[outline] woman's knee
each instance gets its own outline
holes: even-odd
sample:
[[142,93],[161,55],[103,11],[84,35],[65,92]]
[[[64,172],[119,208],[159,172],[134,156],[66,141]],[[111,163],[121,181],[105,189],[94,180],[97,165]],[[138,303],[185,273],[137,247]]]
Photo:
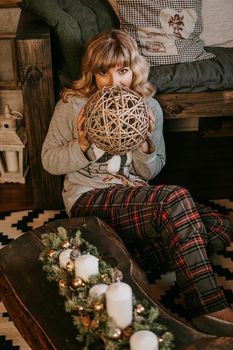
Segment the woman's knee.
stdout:
[[214,217],[210,218],[207,220],[203,220],[204,223],[206,227],[208,235],[208,249],[210,252],[219,251],[224,249],[228,246],[229,246],[232,241],[233,243],[233,225],[231,221],[226,217],[222,215],[215,215]]
[[159,189],[161,200],[173,199],[174,200],[178,199],[179,201],[183,198],[187,198],[193,201],[192,197],[189,191],[184,187],[177,185],[162,185],[158,187],[160,188]]

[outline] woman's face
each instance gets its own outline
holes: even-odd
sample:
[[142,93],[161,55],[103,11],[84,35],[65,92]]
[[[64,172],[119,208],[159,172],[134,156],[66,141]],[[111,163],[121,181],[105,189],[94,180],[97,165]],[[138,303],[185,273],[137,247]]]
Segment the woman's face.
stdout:
[[120,66],[116,66],[112,68],[110,68],[107,70],[103,70],[95,74],[95,78],[96,84],[98,89],[102,89],[104,87],[116,85],[121,85],[130,88],[132,83],[133,73],[130,67],[126,66],[127,67]]

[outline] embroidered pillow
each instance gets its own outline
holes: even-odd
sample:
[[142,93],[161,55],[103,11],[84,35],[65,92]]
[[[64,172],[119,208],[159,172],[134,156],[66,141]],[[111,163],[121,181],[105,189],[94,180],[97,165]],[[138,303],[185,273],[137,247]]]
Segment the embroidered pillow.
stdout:
[[203,42],[200,38],[200,34],[202,30],[201,8],[202,4],[202,0],[163,0],[159,1],[137,0],[117,0],[117,5],[120,21],[121,29],[132,35],[137,41],[141,54],[145,56],[152,66],[194,61],[212,58],[214,55],[205,51]]

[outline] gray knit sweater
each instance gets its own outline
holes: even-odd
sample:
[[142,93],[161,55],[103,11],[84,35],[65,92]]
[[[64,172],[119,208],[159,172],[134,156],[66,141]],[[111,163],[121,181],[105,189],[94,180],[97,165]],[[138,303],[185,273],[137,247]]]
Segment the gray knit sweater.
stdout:
[[77,117],[82,106],[86,103],[87,99],[76,97],[72,97],[66,104],[60,100],[57,104],[42,148],[42,162],[45,169],[50,173],[56,175],[65,175],[63,191],[62,192],[63,199],[66,210],[69,216],[72,207],[80,195],[95,188],[104,188],[117,184],[133,186],[143,181],[146,182],[157,175],[165,164],[165,148],[163,134],[163,114],[160,105],[155,99],[151,98],[148,101],[148,105],[155,117],[155,128],[151,134],[150,147],[150,153],[146,154],[138,149],[128,153],[124,156],[106,156],[105,152],[93,145],[89,149],[85,154],[81,151],[77,138]]

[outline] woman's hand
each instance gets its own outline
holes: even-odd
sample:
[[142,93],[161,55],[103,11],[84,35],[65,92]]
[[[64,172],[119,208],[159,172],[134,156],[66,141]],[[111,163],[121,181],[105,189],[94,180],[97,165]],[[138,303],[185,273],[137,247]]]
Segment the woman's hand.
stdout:
[[150,110],[149,113],[149,124],[148,131],[146,135],[146,139],[139,147],[140,150],[145,153],[150,153],[149,142],[148,144],[147,140],[150,139],[150,135],[154,129],[155,127],[155,118],[152,112]]
[[88,131],[84,130],[85,112],[85,107],[83,107],[80,111],[77,120],[77,126],[78,140],[80,147],[84,154],[87,151],[91,144],[89,140],[88,139],[87,132]]

